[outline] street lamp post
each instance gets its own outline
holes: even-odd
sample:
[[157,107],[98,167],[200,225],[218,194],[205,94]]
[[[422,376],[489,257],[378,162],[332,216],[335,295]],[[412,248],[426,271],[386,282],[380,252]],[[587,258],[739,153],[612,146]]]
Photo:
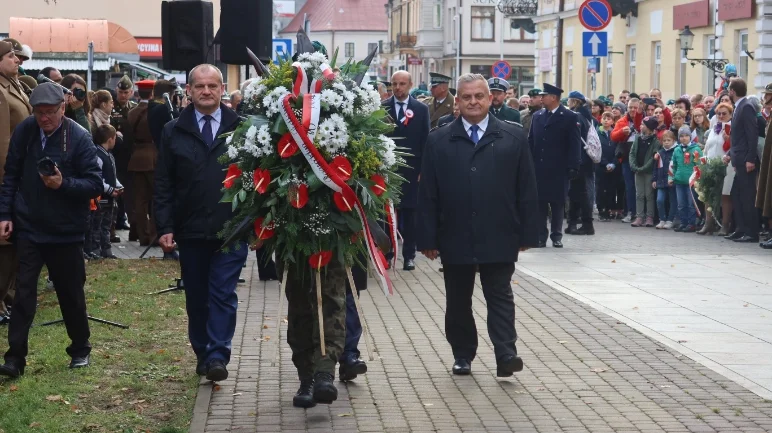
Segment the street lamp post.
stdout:
[[680,47],[683,52],[683,56],[693,67],[698,63],[717,73],[722,73],[729,62],[727,59],[692,59],[688,58],[688,51],[694,50],[693,49],[694,34],[690,31],[689,26],[685,26],[683,31],[679,34],[680,38]]

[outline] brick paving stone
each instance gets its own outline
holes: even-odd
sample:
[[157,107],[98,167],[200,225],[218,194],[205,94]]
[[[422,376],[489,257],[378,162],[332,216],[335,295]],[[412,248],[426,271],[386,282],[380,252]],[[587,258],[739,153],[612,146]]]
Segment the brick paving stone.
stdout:
[[[338,382],[339,400],[331,405],[321,405],[308,410],[293,408],[290,401],[299,383],[286,342],[286,311],[277,317],[279,285],[259,281],[253,256],[242,274],[247,282],[238,286],[240,303],[229,378],[211,397],[205,432],[239,431],[279,431],[440,431],[595,432],[759,432],[772,430],[772,403],[705,367],[535,279],[518,272],[513,278],[517,310],[518,350],[525,362],[525,370],[509,379],[496,379],[493,350],[484,325],[487,312],[481,290],[475,291],[474,306],[480,344],[471,377],[456,377],[449,373],[453,358],[444,336],[444,286],[438,264],[420,260],[414,273],[394,272],[395,295],[386,299],[372,278],[369,291],[361,298],[376,351],[367,374],[347,384]],[[277,322],[282,332],[279,363],[273,366]],[[612,248],[608,240],[598,237],[600,247]],[[366,359],[364,340],[359,347]]]

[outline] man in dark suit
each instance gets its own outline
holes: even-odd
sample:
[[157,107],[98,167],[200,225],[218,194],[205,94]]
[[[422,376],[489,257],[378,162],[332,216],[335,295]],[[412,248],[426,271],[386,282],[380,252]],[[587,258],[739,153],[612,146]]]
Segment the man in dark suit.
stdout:
[[454,356],[453,374],[466,375],[471,373],[471,363],[475,357],[478,343],[472,305],[476,268],[480,272],[482,287],[488,310],[487,326],[497,361],[497,377],[507,377],[523,369],[523,362],[516,352],[515,309],[511,281],[519,253],[538,244],[539,215],[536,179],[525,130],[517,123],[498,120],[488,112],[491,98],[486,79],[480,74],[465,74],[459,78],[457,103],[460,107],[460,116],[452,124],[432,131],[427,141],[421,173],[419,211],[418,247],[427,258],[434,260],[441,254],[446,292],[446,335]]
[[227,365],[231,354],[231,341],[235,331],[237,307],[236,285],[248,251],[246,244],[236,245],[226,252],[221,249],[222,241],[218,237],[218,233],[233,214],[231,205],[220,202],[226,166],[217,161],[228,149],[222,134],[235,130],[239,123],[238,114],[220,102],[223,89],[222,73],[215,66],[204,64],[196,67],[189,74],[187,90],[193,100],[178,117],[165,125],[159,149],[159,158],[156,170],[154,201],[156,222],[160,245],[165,252],[173,251],[176,241],[179,245],[179,257],[182,276],[185,282],[186,306],[189,319],[188,329],[190,342],[198,361],[196,372],[213,381],[222,381],[228,377]]
[[747,91],[747,84],[742,78],[734,78],[729,85],[729,94],[735,105],[731,131],[731,147],[730,151],[731,163],[735,169],[735,177],[731,192],[736,224],[736,231],[725,238],[738,242],[758,242],[760,225],[758,212],[755,205],[757,187],[756,182],[759,158],[758,151],[758,141],[759,133],[756,108],[746,99]]
[[[416,250],[415,229],[415,210],[418,200],[418,183],[424,146],[430,129],[429,110],[426,105],[409,96],[409,92],[412,86],[412,79],[408,71],[398,71],[393,74],[391,81],[393,96],[383,102],[383,106],[395,122],[397,126],[390,136],[395,139],[398,146],[408,148],[407,152],[414,156],[406,157],[407,167],[400,167],[397,173],[408,181],[402,184],[402,195],[397,214],[399,230],[403,239],[402,251],[404,262],[403,270],[411,271],[415,269],[414,259]],[[397,254],[394,250],[391,254]]]
[[498,78],[489,78],[488,83],[492,97],[492,101],[489,110],[497,119],[520,123],[521,117],[519,111],[512,109],[505,104],[507,91],[510,87],[509,83],[506,80]]
[[[562,248],[564,209],[570,179],[577,177],[581,159],[581,142],[577,114],[569,110],[560,103],[560,96],[564,90],[545,83],[542,98],[544,108],[534,113],[528,138],[529,145],[534,162],[538,186],[542,225],[539,238],[539,247],[546,247],[548,233],[554,248]],[[548,210],[551,210],[551,234],[546,225]]]

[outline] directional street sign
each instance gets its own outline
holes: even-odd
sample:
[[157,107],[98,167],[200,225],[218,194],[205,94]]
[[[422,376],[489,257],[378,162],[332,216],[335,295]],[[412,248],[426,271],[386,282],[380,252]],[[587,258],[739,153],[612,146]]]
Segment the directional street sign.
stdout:
[[607,0],[586,0],[580,7],[578,11],[578,16],[581,23],[585,28],[591,31],[599,31],[605,28],[610,22],[613,16],[611,7]]
[[492,65],[491,70],[493,77],[504,79],[509,79],[512,73],[512,67],[508,62],[503,60],[499,60]]
[[293,43],[292,39],[273,39],[272,42],[273,62],[278,64],[278,59],[282,58],[286,55],[291,58],[293,53],[292,54],[292,49]]
[[582,35],[583,45],[582,43],[584,57],[604,57],[608,56],[608,34],[605,32],[583,32]]

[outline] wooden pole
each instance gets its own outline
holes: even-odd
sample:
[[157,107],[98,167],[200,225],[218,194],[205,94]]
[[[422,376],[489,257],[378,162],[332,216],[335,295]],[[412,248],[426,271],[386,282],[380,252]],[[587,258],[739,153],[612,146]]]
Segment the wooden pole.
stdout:
[[280,285],[280,293],[278,311],[276,317],[277,322],[276,329],[276,336],[275,351],[272,363],[273,368],[279,360],[280,356],[280,352],[281,338],[280,340],[283,309],[283,305],[285,297],[286,288],[288,273],[289,264],[285,263],[282,282],[281,280]]
[[321,267],[317,269],[316,278],[317,309],[318,315],[318,321],[320,341],[321,351],[321,355],[322,357],[326,356],[326,347],[324,329],[323,314],[322,301],[321,278]]
[[346,267],[347,274],[349,283],[351,287],[352,295],[355,301],[357,311],[363,330],[363,335],[365,340],[368,358],[372,362],[374,359],[371,348],[368,328],[363,312],[360,302],[358,291],[355,285],[352,272],[350,267]]

